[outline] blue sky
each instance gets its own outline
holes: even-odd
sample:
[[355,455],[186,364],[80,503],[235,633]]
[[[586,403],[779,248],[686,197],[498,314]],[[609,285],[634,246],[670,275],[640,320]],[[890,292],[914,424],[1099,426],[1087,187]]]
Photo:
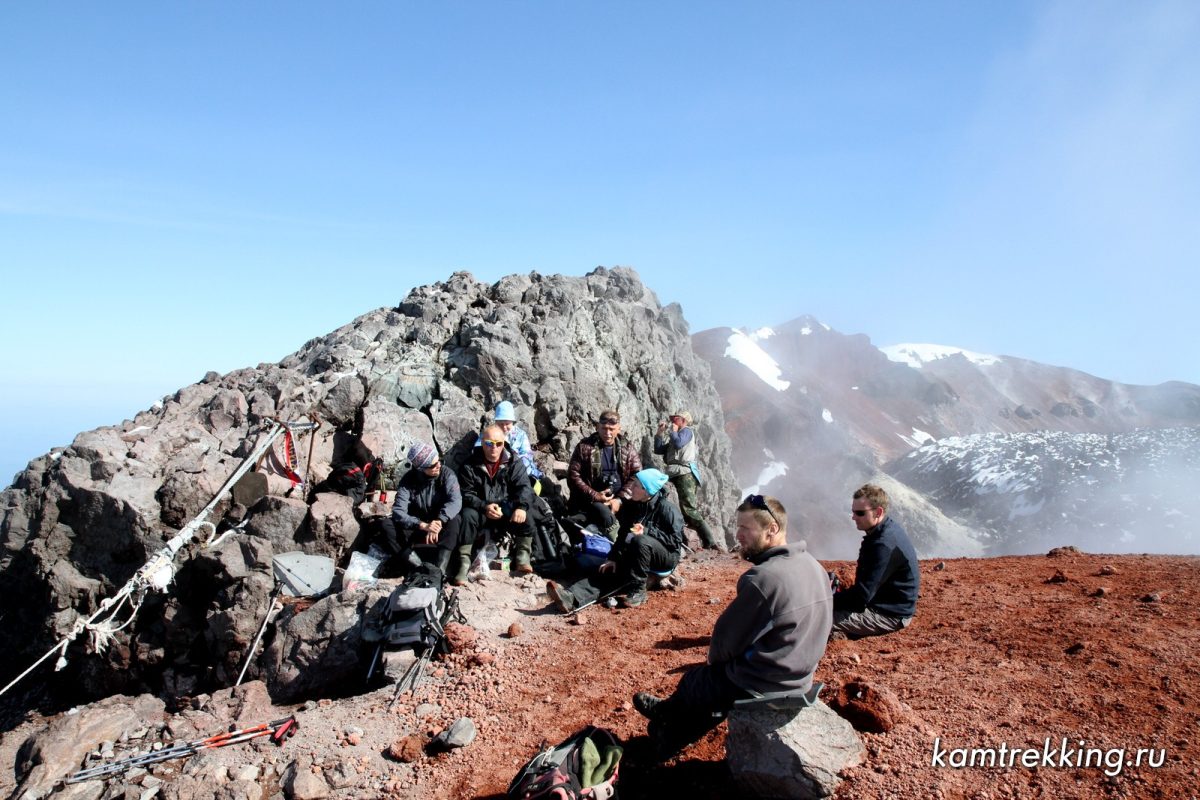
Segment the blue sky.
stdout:
[[5,366],[0,404],[0,485],[32,458],[89,428],[118,422],[204,374],[280,359],[306,341],[460,268],[488,281],[513,272],[582,274],[600,264],[633,266],[664,302],[679,301],[694,331],[721,325],[758,327],[811,313],[842,332],[868,334],[876,344],[931,342],[1061,364],[1125,382],[1200,381],[1197,258],[1200,248],[1200,7],[1192,2],[1005,2],[962,3],[226,3],[11,3],[0,6],[0,270],[0,346]]

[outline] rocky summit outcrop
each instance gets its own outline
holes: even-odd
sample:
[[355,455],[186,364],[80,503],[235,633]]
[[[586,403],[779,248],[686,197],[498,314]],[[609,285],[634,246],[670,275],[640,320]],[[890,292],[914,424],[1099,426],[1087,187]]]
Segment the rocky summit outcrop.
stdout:
[[[387,509],[321,491],[323,478],[356,438],[381,458],[394,481],[414,440],[434,441],[452,466],[468,453],[496,401],[509,399],[545,463],[565,461],[603,408],[615,408],[647,466],[655,463],[651,440],[657,422],[681,406],[693,410],[701,446],[702,508],[712,523],[726,530],[737,493],[720,404],[706,363],[693,354],[681,307],[661,304],[631,269],[598,269],[584,277],[514,275],[489,286],[459,272],[443,283],[413,289],[396,307],[371,311],[277,363],[207,376],[122,424],[82,433],[67,447],[37,458],[0,497],[0,680],[14,676],[128,580],[177,530],[202,509],[253,448],[256,437],[270,419],[298,420],[314,414],[322,428],[291,443],[306,485],[296,487],[275,468],[265,497],[248,510],[223,499],[210,518],[225,527],[245,515],[245,529],[214,549],[195,545],[178,557],[171,590],[146,596],[136,620],[97,655],[82,657],[80,641],[68,649],[69,665],[55,676],[45,666],[38,680],[54,678],[60,699],[147,691],[181,697],[232,684],[269,604],[271,558],[282,551],[299,550],[344,561],[367,516]],[[265,471],[289,459],[281,441],[262,465]],[[254,665],[250,677],[272,678]]]

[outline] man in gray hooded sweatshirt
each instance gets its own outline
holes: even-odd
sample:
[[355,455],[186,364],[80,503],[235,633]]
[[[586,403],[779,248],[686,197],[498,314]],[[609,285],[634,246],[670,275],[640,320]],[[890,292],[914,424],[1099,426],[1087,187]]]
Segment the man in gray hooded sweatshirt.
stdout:
[[686,672],[672,695],[664,700],[641,691],[633,697],[635,708],[650,720],[648,730],[658,760],[665,760],[697,740],[722,721],[736,700],[774,692],[806,692],[811,688],[814,671],[825,650],[832,622],[832,597],[826,572],[807,551],[803,540],[787,544],[787,512],[776,498],[751,495],[738,508],[737,540],[743,557],[755,565],[740,577],[735,598],[717,620],[711,639],[707,664]]

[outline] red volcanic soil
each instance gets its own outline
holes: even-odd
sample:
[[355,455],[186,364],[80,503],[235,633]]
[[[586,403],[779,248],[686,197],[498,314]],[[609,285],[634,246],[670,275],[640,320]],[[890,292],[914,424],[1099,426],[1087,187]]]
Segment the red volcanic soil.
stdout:
[[[922,562],[922,593],[913,625],[889,637],[831,643],[816,676],[828,686],[821,696],[861,731],[867,760],[843,773],[837,798],[1195,798],[1200,784],[1200,687],[1194,670],[1200,654],[1200,557],[1086,555],[1067,548],[1052,555]],[[272,710],[261,682],[221,692],[168,720],[165,735],[189,738],[188,730],[216,732],[233,720],[231,708],[257,697],[266,705],[253,713],[265,720],[296,713],[301,730],[286,746],[230,747],[187,761],[167,761],[150,769],[165,799],[209,796],[226,773],[200,771],[228,764],[230,774],[250,763],[263,767],[259,796],[279,796],[289,770],[313,771],[331,781],[330,798],[501,798],[514,774],[547,740],[554,744],[588,723],[608,727],[631,745],[621,768],[620,791],[623,800],[667,797],[716,798],[741,797],[724,764],[724,725],[667,765],[650,765],[637,755],[646,724],[629,702],[638,689],[667,694],[685,669],[704,660],[713,622],[734,595],[736,581],[747,565],[733,556],[701,553],[680,565],[687,584],[681,590],[656,592],[641,609],[588,608],[573,620],[551,610],[539,582],[501,577],[464,589],[472,629],[454,630],[458,651],[432,666],[427,682],[389,708],[390,688]],[[0,738],[0,795],[12,790],[19,744],[48,721],[35,716]],[[472,718],[479,736],[464,748],[436,755],[427,746],[434,735],[463,715]],[[1037,765],[981,766],[962,765],[970,749],[1038,750]],[[1120,747],[1132,763],[1144,748],[1141,766],[1111,761]],[[853,564],[829,563],[848,579]],[[1088,749],[1096,749],[1099,761],[1084,765]],[[221,796],[252,797],[227,786]],[[1041,760],[1049,739],[1053,764]]]
[[[850,682],[857,692],[897,699],[888,733],[862,733],[869,754],[864,764],[845,771],[837,798],[1002,798],[1195,797],[1200,780],[1200,687],[1194,671],[1199,653],[1200,558],[1087,555],[1068,549],[1057,555],[922,562],[922,588],[917,617],[907,630],[889,637],[831,643],[817,673],[830,701]],[[506,642],[492,667],[478,677],[503,699],[471,748],[432,758],[419,771],[419,786],[432,796],[475,798],[500,797],[517,769],[547,739],[555,743],[588,722],[609,727],[625,739],[645,734],[644,721],[628,703],[635,690],[669,693],[683,670],[704,660],[712,623],[734,594],[736,579],[747,566],[733,556],[699,557],[681,567],[688,583],[681,591],[655,593],[646,607],[631,610],[587,609],[580,626],[558,616],[531,616],[523,634]],[[620,781],[623,799],[676,796],[715,798],[739,796],[723,763],[725,727],[721,727],[667,766],[653,768],[627,759]],[[1045,748],[1050,738],[1056,764],[950,767],[954,748]],[[1145,747],[1142,766],[1115,767],[1112,754],[1102,767],[1059,765],[1065,736],[1071,765],[1084,757],[1079,750],[1124,748],[1129,762]],[[467,678],[438,701],[449,707],[458,693],[478,691]],[[947,765],[932,766],[937,739]],[[853,564],[834,563],[845,576],[852,574]]]

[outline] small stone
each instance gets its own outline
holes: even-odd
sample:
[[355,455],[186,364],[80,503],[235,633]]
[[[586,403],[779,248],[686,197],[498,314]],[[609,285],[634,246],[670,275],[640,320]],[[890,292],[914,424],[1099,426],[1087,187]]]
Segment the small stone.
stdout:
[[1069,655],[1074,655],[1083,651],[1086,647],[1086,643],[1082,642],[1077,642],[1066,648],[1064,652]]
[[455,721],[451,726],[436,737],[437,744],[448,749],[465,747],[471,744],[477,736],[477,730],[473,721],[467,717],[462,717]]
[[1109,576],[1118,574],[1116,568],[1111,565],[1104,565],[1098,570],[1097,575],[1102,576]]
[[362,738],[361,734],[353,733],[348,735],[347,734],[345,741],[347,745],[352,746],[357,746],[361,744]]
[[1111,589],[1107,587],[1097,587],[1094,591],[1090,593],[1090,596],[1100,598],[1108,596],[1111,592]]
[[304,711],[310,711],[315,710],[318,706],[317,701],[309,700],[304,703]]
[[318,701],[318,706],[322,708],[327,708],[332,706],[332,700],[328,698],[323,698]]
[[260,768],[254,765],[247,764],[232,768],[230,774],[232,779],[236,782],[248,781],[251,782],[257,782],[260,776]]
[[356,735],[361,736],[365,733],[364,729],[358,726],[352,725],[344,727],[343,731],[346,736]]
[[478,666],[486,666],[491,664],[494,662],[495,658],[491,653],[476,653],[473,654],[469,663]]
[[420,759],[424,751],[424,741],[418,736],[413,735],[397,741],[390,745],[386,754],[393,759],[405,763],[411,763]]
[[514,639],[522,635],[524,631],[523,626],[518,622],[513,622],[509,627],[507,633],[508,638]]
[[710,597],[707,602],[710,605],[715,605],[720,604],[721,600],[717,597]]
[[1056,570],[1053,576],[1046,580],[1045,583],[1052,584],[1063,583],[1068,582],[1069,579],[1065,573],[1061,570]]

